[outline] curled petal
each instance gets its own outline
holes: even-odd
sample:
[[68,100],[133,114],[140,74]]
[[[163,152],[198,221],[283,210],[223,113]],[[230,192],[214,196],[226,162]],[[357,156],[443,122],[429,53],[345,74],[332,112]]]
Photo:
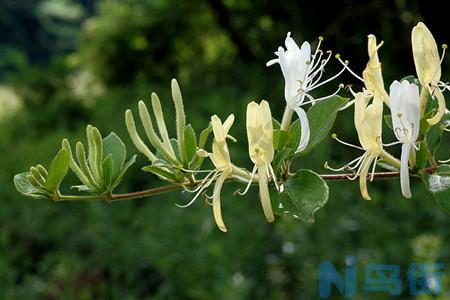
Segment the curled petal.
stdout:
[[401,188],[403,196],[407,198],[411,198],[410,184],[409,177],[409,165],[408,167],[409,154],[411,149],[411,145],[410,143],[406,143],[402,145],[401,162],[400,174]]
[[359,178],[360,187],[360,191],[362,196],[365,200],[371,200],[369,193],[368,195],[367,184],[367,180],[368,174],[371,164],[375,158],[376,156],[377,155],[370,154],[365,157],[364,158],[361,165],[361,170]]
[[427,119],[427,121],[430,125],[434,125],[438,123],[441,120],[445,113],[446,107],[445,99],[441,91],[437,88],[435,88],[433,92],[434,96],[435,95],[438,102],[438,110],[436,114],[431,118]]
[[221,201],[220,194],[222,186],[227,176],[227,174],[226,173],[222,173],[217,180],[214,187],[213,198],[213,213],[216,224],[218,226],[221,231],[225,232],[228,230],[227,229],[224,223],[221,212]]
[[265,164],[259,164],[258,167],[259,189],[260,195],[260,199],[266,219],[269,223],[274,221],[274,217],[271,204],[270,199],[267,180],[268,180],[267,168],[266,168]]
[[297,148],[296,153],[303,151],[308,145],[309,144],[310,136],[310,130],[309,123],[306,112],[300,107],[295,107],[294,109],[298,116],[300,121],[301,129],[301,135],[299,144]]

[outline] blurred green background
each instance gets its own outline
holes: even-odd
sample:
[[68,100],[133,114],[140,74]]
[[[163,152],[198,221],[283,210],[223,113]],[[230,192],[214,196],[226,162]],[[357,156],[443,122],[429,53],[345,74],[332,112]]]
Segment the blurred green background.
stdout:
[[[368,185],[373,201],[362,201],[357,182],[330,183],[330,202],[316,214],[316,224],[307,224],[286,218],[278,218],[274,224],[266,223],[255,190],[243,197],[233,196],[236,185],[223,190],[223,213],[230,232],[223,234],[215,227],[210,206],[199,200],[188,209],[179,209],[173,204],[187,202],[192,195],[176,193],[119,203],[56,203],[23,197],[15,191],[12,181],[14,175],[39,162],[47,165],[60,146],[61,139],[84,140],[84,129],[87,124],[94,124],[105,134],[115,130],[127,144],[129,154],[137,153],[126,133],[123,117],[125,108],[136,108],[138,99],[148,100],[151,92],[156,91],[161,97],[167,118],[174,117],[170,94],[170,79],[176,76],[182,88],[188,120],[197,131],[206,127],[211,114],[224,118],[232,111],[238,118],[230,133],[242,140],[232,146],[232,158],[238,164],[250,167],[244,135],[245,105],[252,100],[269,99],[274,116],[280,119],[283,111],[283,80],[279,67],[266,68],[265,64],[290,30],[299,43],[303,40],[316,41],[319,35],[325,36],[324,49],[332,49],[350,62],[353,69],[360,74],[367,60],[365,35],[372,33],[386,42],[380,51],[386,83],[414,73],[409,33],[418,20],[425,21],[439,43],[450,42],[447,18],[438,1],[348,1],[150,0],[2,0],[0,7],[0,299],[319,299],[317,283],[319,262],[329,259],[342,273],[346,255],[356,255],[360,273],[358,294],[351,299],[388,299],[387,293],[363,294],[364,268],[369,263],[398,264],[402,267],[403,293],[397,299],[411,299],[405,273],[411,262],[446,262],[446,275],[450,276],[450,217],[441,211],[416,178],[412,180],[414,198],[402,199],[398,180],[379,180]],[[315,152],[297,162],[297,168],[309,168],[324,173],[323,162],[328,159],[335,165],[344,163],[360,153],[326,140]],[[128,192],[159,185],[158,179],[139,170],[146,162],[141,157],[119,188]],[[339,115],[335,130],[344,140],[357,142],[351,109]],[[355,83],[354,89],[362,88],[358,82],[346,74],[328,88],[333,91],[339,82]],[[438,297],[417,299],[450,299],[449,285],[444,281],[444,292]],[[443,80],[449,79],[449,58],[443,62]],[[327,71],[330,75],[340,68],[337,62],[331,62]],[[448,157],[448,142],[440,154],[442,159]],[[386,141],[394,139],[389,133],[384,136]],[[342,299],[336,292],[330,299]]]

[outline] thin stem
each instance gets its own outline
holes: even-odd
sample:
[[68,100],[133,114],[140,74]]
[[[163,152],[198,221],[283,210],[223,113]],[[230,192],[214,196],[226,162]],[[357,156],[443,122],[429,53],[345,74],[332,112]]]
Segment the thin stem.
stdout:
[[[88,201],[95,200],[116,201],[143,198],[155,195],[164,193],[183,189],[183,184],[173,184],[160,187],[135,192],[120,194],[89,195],[85,196],[65,195],[58,195],[53,199],[56,201]],[[355,175],[351,173],[346,173],[344,174],[324,174],[318,175],[323,179],[329,181],[333,181],[348,180],[348,178]],[[378,172],[373,174],[373,178],[391,178],[400,176],[400,172]],[[432,174],[436,171],[436,167],[429,167],[421,170],[419,173],[425,173]]]

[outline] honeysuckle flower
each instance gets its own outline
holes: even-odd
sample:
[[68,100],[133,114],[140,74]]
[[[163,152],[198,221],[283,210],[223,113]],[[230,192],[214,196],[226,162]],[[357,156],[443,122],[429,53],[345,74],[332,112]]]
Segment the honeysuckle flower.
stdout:
[[[377,38],[371,34],[367,36],[368,40],[367,48],[368,52],[369,60],[365,68],[361,77],[354,72],[348,65],[348,61],[343,61],[338,55],[337,58],[341,63],[351,74],[364,83],[365,87],[363,91],[366,97],[372,97],[376,96],[381,97],[384,102],[389,106],[389,96],[386,91],[384,87],[384,83],[382,74],[381,63],[379,59],[378,53],[378,49],[380,49],[383,44],[383,41],[377,44]],[[355,102],[351,101],[348,106],[349,106]],[[353,95],[357,95],[352,90]]]
[[[246,125],[250,158],[255,165],[252,174],[258,173],[259,191],[260,199],[266,219],[270,222],[274,221],[274,217],[271,205],[268,187],[268,180],[271,175],[275,183],[276,180],[273,169],[271,165],[274,155],[273,138],[273,130],[272,117],[270,107],[267,101],[263,100],[259,105],[255,102],[249,103],[247,107]],[[250,179],[248,187],[250,186],[252,179]]]
[[231,113],[223,124],[217,115],[211,116],[211,124],[214,136],[212,144],[212,152],[209,153],[202,149],[198,151],[198,155],[210,158],[216,169],[209,171],[208,175],[204,178],[197,188],[191,191],[196,193],[195,197],[186,205],[177,205],[180,207],[185,207],[190,206],[214,181],[215,183],[212,196],[209,198],[212,198],[213,213],[216,224],[221,231],[226,232],[227,230],[222,217],[221,210],[221,196],[220,194],[223,184],[227,178],[231,176],[233,172],[233,165],[231,162],[227,143],[227,139],[236,140],[228,134],[228,133],[234,121],[234,115]]
[[345,67],[335,75],[325,80],[321,81],[325,66],[329,61],[332,55],[331,51],[327,51],[326,58],[323,57],[324,53],[320,48],[321,42],[323,38],[319,37],[319,44],[312,55],[310,44],[305,41],[300,48],[292,38],[289,31],[285,40],[286,49],[280,46],[275,53],[278,58],[270,60],[266,65],[270,66],[276,63],[280,65],[285,81],[285,98],[287,105],[287,114],[289,114],[289,121],[294,110],[298,114],[301,126],[301,135],[299,144],[295,152],[300,152],[306,148],[309,142],[310,134],[309,122],[305,110],[301,107],[308,104],[314,104],[319,101],[327,99],[336,94],[341,89],[341,84],[335,93],[321,98],[314,98],[310,93],[317,88],[337,78],[345,69]]
[[428,93],[438,100],[438,110],[434,117],[427,120],[430,125],[434,125],[437,124],[445,113],[446,108],[445,99],[442,93],[445,89],[449,90],[450,88],[447,84],[441,81],[441,64],[445,53],[446,45],[442,45],[444,50],[442,56],[440,57],[435,39],[424,23],[420,22],[413,28],[411,36],[413,56],[417,75],[422,87],[421,101],[420,106],[421,114],[423,114],[425,109]]
[[420,99],[418,86],[405,80],[401,82],[395,81],[390,85],[391,110],[393,126],[396,137],[402,144],[400,176],[402,194],[407,198],[411,197],[409,178],[409,168],[408,163],[412,146],[415,147],[417,138],[419,133],[420,121],[420,110],[419,105]]
[[395,166],[399,165],[397,160],[384,150],[381,138],[382,130],[383,106],[383,98],[379,95],[375,95],[369,105],[370,99],[362,91],[355,94],[354,109],[354,122],[358,135],[359,140],[362,147],[350,144],[339,140],[334,133],[333,138],[346,145],[365,151],[364,154],[355,159],[349,163],[338,169],[330,168],[326,162],[325,167],[334,171],[351,170],[355,172],[354,179],[359,176],[360,190],[364,199],[371,200],[367,188],[367,179],[371,165],[373,164],[370,180],[373,180],[377,161],[380,156]]

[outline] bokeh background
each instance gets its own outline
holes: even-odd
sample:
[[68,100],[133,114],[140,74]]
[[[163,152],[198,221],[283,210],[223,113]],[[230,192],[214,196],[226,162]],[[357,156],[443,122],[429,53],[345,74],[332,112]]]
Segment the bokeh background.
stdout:
[[[359,74],[367,62],[366,37],[370,32],[386,42],[380,51],[386,83],[414,73],[409,31],[420,20],[425,21],[439,43],[450,42],[448,19],[439,1],[348,1],[150,0],[3,0],[0,4],[0,299],[318,299],[318,265],[328,259],[342,272],[346,255],[356,255],[359,272],[358,294],[352,299],[388,299],[387,293],[363,294],[364,268],[368,263],[401,264],[403,292],[397,299],[410,299],[406,271],[411,262],[446,262],[446,275],[450,275],[450,217],[442,212],[419,180],[412,180],[414,198],[402,199],[398,180],[379,180],[369,185],[373,201],[361,200],[357,182],[330,183],[331,196],[327,205],[317,213],[315,225],[279,217],[273,225],[265,222],[255,190],[244,197],[233,196],[234,185],[223,191],[223,213],[230,232],[223,234],[215,226],[210,207],[200,200],[186,210],[173,205],[187,201],[192,196],[176,193],[119,203],[62,203],[26,198],[15,192],[12,176],[39,162],[47,165],[60,146],[60,139],[83,140],[86,124],[95,124],[104,134],[115,130],[127,144],[129,155],[136,153],[126,133],[123,115],[125,108],[136,108],[138,99],[148,100],[151,92],[156,91],[161,97],[167,118],[174,117],[170,94],[170,78],[177,77],[183,91],[188,120],[198,131],[206,127],[211,114],[217,114],[223,118],[233,112],[238,117],[231,133],[242,140],[231,148],[235,163],[250,167],[244,135],[245,107],[250,100],[269,99],[275,117],[281,118],[283,107],[283,79],[278,66],[266,68],[265,64],[290,30],[297,41],[308,40],[315,43],[321,34],[325,37],[324,48],[339,52]],[[297,168],[310,168],[322,173],[324,160],[341,165],[360,153],[328,140],[309,155],[297,162]],[[129,191],[158,186],[158,179],[139,170],[146,162],[141,156],[119,189]],[[347,141],[357,142],[350,109],[339,116],[334,130]],[[362,87],[354,78],[346,75],[328,87],[331,92],[341,82]],[[444,282],[444,293],[432,299],[449,299],[449,284]],[[443,62],[443,80],[448,79],[449,58]],[[340,67],[334,60],[326,71],[331,75]],[[448,144],[440,152],[441,158],[448,158]],[[336,292],[330,299],[342,299]],[[383,139],[393,141],[388,132]]]

